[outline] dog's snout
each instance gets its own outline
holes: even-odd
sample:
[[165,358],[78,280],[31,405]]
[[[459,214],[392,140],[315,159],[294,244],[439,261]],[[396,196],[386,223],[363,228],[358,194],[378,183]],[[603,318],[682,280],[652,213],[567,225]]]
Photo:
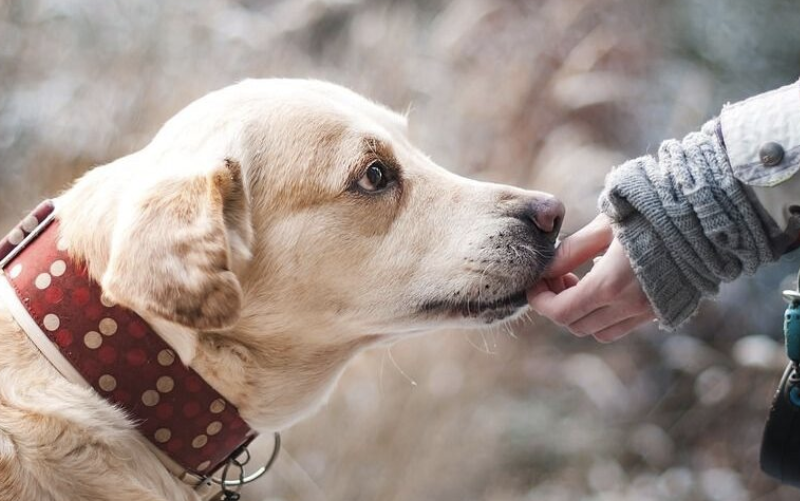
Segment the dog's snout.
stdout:
[[545,198],[538,197],[530,201],[525,204],[525,216],[531,220],[535,226],[551,240],[555,240],[557,237],[564,219],[565,212],[565,208],[562,202],[555,197],[549,196]]

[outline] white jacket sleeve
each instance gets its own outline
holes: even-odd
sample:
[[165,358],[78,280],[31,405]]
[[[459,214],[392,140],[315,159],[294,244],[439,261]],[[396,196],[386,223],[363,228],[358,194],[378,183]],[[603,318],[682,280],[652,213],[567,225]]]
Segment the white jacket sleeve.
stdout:
[[752,195],[775,224],[771,231],[777,250],[781,253],[797,241],[800,234],[800,147],[800,81],[793,84],[759,95],[738,103],[724,107],[720,117],[721,133],[735,177],[749,188]]

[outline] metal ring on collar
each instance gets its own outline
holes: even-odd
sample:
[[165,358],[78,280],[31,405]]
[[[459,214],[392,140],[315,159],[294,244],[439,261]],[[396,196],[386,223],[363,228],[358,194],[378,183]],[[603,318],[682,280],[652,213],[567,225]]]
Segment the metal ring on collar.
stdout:
[[[224,488],[231,487],[238,487],[252,482],[258,479],[266,473],[274,464],[279,454],[281,447],[281,437],[277,431],[274,435],[274,444],[272,453],[266,464],[251,474],[245,475],[244,467],[250,459],[250,452],[245,446],[238,455],[231,457],[225,467],[221,478],[211,477],[210,480]],[[240,474],[238,479],[230,480],[227,479],[227,473],[228,469],[232,464],[240,468]],[[246,454],[246,459],[242,462],[238,461],[238,457],[242,454]]]

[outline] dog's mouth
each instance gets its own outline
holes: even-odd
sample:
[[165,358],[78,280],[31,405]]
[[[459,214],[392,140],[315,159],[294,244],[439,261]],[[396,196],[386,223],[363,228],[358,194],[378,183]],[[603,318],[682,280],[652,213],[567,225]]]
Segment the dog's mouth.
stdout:
[[443,293],[420,303],[417,312],[429,318],[448,319],[464,319],[475,320],[484,324],[491,324],[511,319],[528,307],[527,291],[539,281],[555,253],[555,246],[537,241],[528,242],[524,239],[531,237],[528,232],[507,243],[495,241],[492,249],[496,254],[485,258],[486,267],[478,270],[471,269],[472,274],[468,283],[461,282],[457,288],[446,287]]
[[440,300],[427,302],[421,306],[420,311],[427,314],[442,315],[450,317],[479,318],[487,323],[491,323],[507,319],[528,305],[525,288],[507,296],[487,301],[478,299],[452,300]]

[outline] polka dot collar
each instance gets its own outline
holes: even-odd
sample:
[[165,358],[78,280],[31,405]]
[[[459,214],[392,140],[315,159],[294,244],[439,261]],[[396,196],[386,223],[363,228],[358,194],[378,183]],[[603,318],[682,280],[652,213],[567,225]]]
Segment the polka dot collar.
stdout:
[[98,284],[89,278],[85,265],[70,260],[63,241],[59,241],[58,222],[54,220],[36,235],[45,225],[39,222],[51,219],[54,208],[51,202],[44,202],[0,242],[0,262],[5,276],[32,319],[88,384],[109,402],[125,410],[140,432],[169,457],[189,472],[205,477],[217,469],[256,435],[238,414],[237,409],[190,368],[183,365],[168,344],[140,317],[132,311],[109,303],[103,298]]

